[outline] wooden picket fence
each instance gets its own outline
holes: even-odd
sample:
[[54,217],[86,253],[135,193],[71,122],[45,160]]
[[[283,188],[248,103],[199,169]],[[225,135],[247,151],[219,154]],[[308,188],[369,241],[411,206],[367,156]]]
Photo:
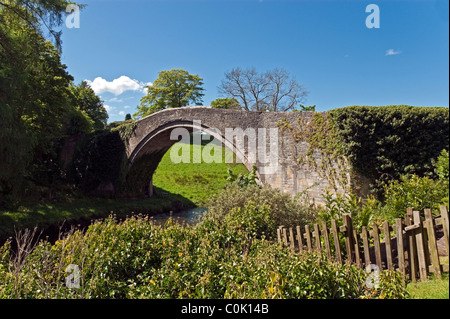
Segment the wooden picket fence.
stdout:
[[[331,220],[331,228],[328,228],[327,223],[315,224],[311,227],[307,225],[302,231],[300,226],[293,228],[287,228],[280,226],[277,231],[278,242],[290,247],[294,251],[302,252],[315,250],[324,252],[328,258],[333,259],[339,263],[351,263],[363,268],[375,263],[380,269],[396,270],[403,274],[405,279],[413,281],[426,281],[430,273],[434,274],[436,278],[441,278],[443,272],[449,272],[449,264],[441,264],[438,248],[436,233],[443,234],[447,257],[449,250],[449,218],[447,206],[440,206],[440,216],[433,217],[430,209],[425,209],[423,217],[419,211],[408,209],[404,219],[397,218],[392,226],[386,221],[380,227],[374,223],[370,230],[364,226],[359,234],[354,228],[351,215],[346,213],[342,218],[342,226],[338,226],[337,220]],[[345,247],[340,244],[341,240],[345,242]]]

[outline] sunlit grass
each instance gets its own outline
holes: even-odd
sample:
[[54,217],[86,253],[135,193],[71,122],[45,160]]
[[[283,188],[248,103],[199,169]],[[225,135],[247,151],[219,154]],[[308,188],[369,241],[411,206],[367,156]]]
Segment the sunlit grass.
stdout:
[[[154,175],[153,182],[154,186],[158,187],[172,193],[180,195],[190,200],[198,206],[204,206],[208,199],[222,190],[226,183],[226,179],[228,175],[227,171],[230,166],[234,174],[247,174],[248,171],[243,164],[229,163],[225,163],[235,161],[235,157],[231,151],[225,147],[220,146],[216,148],[216,155],[212,149],[210,154],[206,154],[208,151],[204,145],[192,145],[177,143],[166,153],[159,165]],[[216,162],[206,163],[208,159],[216,159]],[[174,161],[182,161],[175,164]],[[184,148],[185,152],[180,151]]]
[[410,295],[411,299],[449,299],[449,277],[448,273],[443,275],[442,279],[437,279],[433,278],[428,281],[424,282],[408,283],[407,289]]

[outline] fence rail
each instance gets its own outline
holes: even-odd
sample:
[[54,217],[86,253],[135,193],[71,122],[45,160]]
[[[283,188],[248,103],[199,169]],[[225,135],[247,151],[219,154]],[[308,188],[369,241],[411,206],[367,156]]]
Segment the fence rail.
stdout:
[[281,226],[277,229],[278,242],[290,247],[294,251],[302,252],[315,250],[324,252],[328,258],[333,259],[339,263],[352,263],[362,268],[375,263],[381,269],[396,270],[412,281],[426,281],[430,272],[440,279],[443,272],[449,272],[449,263],[442,264],[440,259],[438,245],[438,238],[443,237],[447,257],[449,253],[449,215],[447,206],[440,206],[440,216],[433,217],[430,209],[425,209],[423,214],[410,208],[407,211],[404,219],[396,218],[395,225],[391,225],[386,221],[380,226],[374,223],[370,229],[364,226],[359,233],[354,229],[351,214],[343,214],[341,226],[337,226],[339,221],[331,220],[331,229],[325,222],[311,226],[306,225],[302,231],[300,226],[288,228]]

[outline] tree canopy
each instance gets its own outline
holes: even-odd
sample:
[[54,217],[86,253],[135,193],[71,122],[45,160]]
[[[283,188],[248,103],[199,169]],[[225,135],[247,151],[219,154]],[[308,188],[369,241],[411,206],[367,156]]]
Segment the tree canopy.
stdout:
[[[2,18],[6,15],[17,23],[24,25],[41,35],[50,37],[58,51],[61,49],[61,36],[62,32],[54,29],[62,24],[63,15],[66,9],[69,4],[74,4],[74,2],[65,0],[2,0],[0,3],[0,7]],[[3,36],[0,32],[0,41],[3,41]],[[77,5],[81,8],[84,5]]]
[[215,100],[214,99],[211,103],[211,107],[213,108],[226,109],[241,109],[241,107],[238,101],[234,98],[219,98]]
[[190,102],[196,105],[201,105],[203,95],[203,79],[196,75],[189,74],[187,71],[180,69],[173,69],[169,71],[160,71],[157,79],[150,85],[146,86],[147,91],[147,95],[142,98],[138,111],[134,115],[134,117],[141,118],[167,108],[174,108],[188,106]]
[[[0,205],[11,198],[27,196],[38,188],[42,189],[53,184],[63,173],[58,162],[58,157],[64,140],[68,135],[89,132],[97,125],[104,124],[106,119],[99,100],[88,87],[81,85],[77,87],[72,84],[73,78],[67,71],[67,67],[61,63],[58,35],[54,28],[62,24],[62,15],[70,1],[54,0],[6,0],[0,2],[0,165]],[[50,33],[49,37],[56,45],[45,38],[45,33]]]
[[85,112],[93,122],[93,130],[99,130],[104,129],[107,123],[108,115],[106,110],[101,99],[97,96],[93,90],[86,81],[82,81],[79,85],[72,85],[71,88],[73,99],[72,105],[76,107],[80,110]]

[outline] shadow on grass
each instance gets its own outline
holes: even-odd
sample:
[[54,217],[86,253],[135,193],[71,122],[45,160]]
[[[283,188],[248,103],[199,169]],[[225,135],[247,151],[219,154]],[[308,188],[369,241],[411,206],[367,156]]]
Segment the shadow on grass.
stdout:
[[63,233],[69,230],[73,227],[82,228],[86,228],[95,220],[102,219],[114,214],[118,219],[122,219],[136,215],[141,215],[152,216],[172,211],[175,213],[186,209],[195,208],[196,206],[192,201],[178,194],[174,194],[156,187],[155,195],[150,198],[128,199],[80,198],[69,198],[62,202],[53,202],[23,203],[13,209],[5,210],[0,210],[0,246],[10,237],[13,237],[16,230],[36,227],[43,231],[41,238],[48,236],[49,240],[56,239],[60,232]]

